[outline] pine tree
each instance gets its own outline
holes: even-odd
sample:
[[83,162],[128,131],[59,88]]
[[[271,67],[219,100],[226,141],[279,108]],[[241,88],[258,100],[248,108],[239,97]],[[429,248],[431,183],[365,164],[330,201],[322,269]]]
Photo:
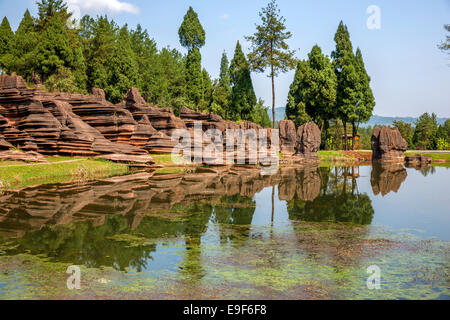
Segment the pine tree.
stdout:
[[293,82],[290,86],[286,107],[286,115],[287,119],[291,120],[298,126],[305,124],[311,120],[310,116],[306,112],[306,99],[304,90],[302,89],[306,87],[306,79],[311,72],[308,61],[304,60],[298,61],[296,70]]
[[112,58],[112,52],[116,46],[115,43],[116,40],[118,27],[113,20],[109,21],[107,17],[99,16],[96,20],[86,15],[81,21],[81,33],[83,37],[83,50],[86,61],[89,61],[86,72],[88,80],[87,87],[89,91],[94,87],[106,89],[108,82],[108,63]]
[[11,68],[13,71],[22,76],[27,80],[31,80],[32,74],[36,65],[35,56],[35,51],[37,44],[37,35],[35,31],[35,26],[34,21],[28,10],[26,10],[22,19],[16,32],[15,39],[15,44],[13,53],[14,57],[14,62]]
[[355,144],[355,136],[357,135],[360,123],[368,122],[372,116],[375,105],[375,100],[372,91],[370,87],[370,78],[366,71],[361,51],[358,47],[355,56],[356,70],[358,74],[359,80],[359,84],[358,88],[359,92],[359,99],[355,106],[355,111],[350,121],[352,125],[352,140],[352,149]]
[[199,49],[195,47],[189,51],[186,60],[186,92],[187,98],[195,107],[197,111],[200,103],[203,98],[203,78],[201,64],[201,55]]
[[12,55],[14,43],[15,36],[10,26],[8,19],[4,17],[0,26],[0,70],[8,71],[13,59]]
[[43,31],[38,44],[36,58],[37,64],[36,68],[42,79],[45,82],[50,75],[57,73],[59,68],[66,67],[70,67],[74,61],[74,56],[70,46],[69,38],[66,27],[64,23],[59,16],[56,15],[46,21],[46,29]]
[[232,86],[231,102],[230,115],[230,119],[235,120],[250,120],[253,108],[256,104],[256,97],[250,75],[250,67],[240,45],[238,40],[235,50],[234,56],[231,62],[230,71]]
[[338,117],[342,120],[344,128],[345,144],[345,150],[348,150],[347,135],[347,125],[355,115],[357,102],[362,99],[361,92],[358,87],[359,85],[359,77],[356,66],[356,60],[353,51],[349,33],[347,28],[341,20],[335,35],[336,48],[332,53],[332,57],[334,60],[335,71],[337,78],[337,85],[336,104]]
[[261,20],[261,24],[257,26],[257,30],[254,35],[245,38],[252,43],[252,51],[248,56],[252,69],[258,72],[264,72],[266,68],[270,67],[270,75],[272,82],[272,100],[273,126],[275,129],[275,87],[274,78],[278,76],[279,72],[286,72],[295,68],[296,61],[294,58],[295,51],[290,51],[286,42],[292,35],[290,32],[286,31],[285,18],[281,16],[275,0],[273,0],[259,13]]
[[111,60],[107,63],[108,77],[108,84],[106,87],[105,93],[111,102],[116,103],[121,102],[125,94],[131,87],[136,87],[138,80],[137,71],[138,67],[132,48],[130,35],[128,31],[127,24],[120,29],[117,40],[112,51]]
[[147,30],[143,30],[141,26],[138,23],[136,30],[130,31],[132,48],[135,55],[138,68],[138,88],[145,100],[150,100],[152,93],[151,94],[152,86],[157,79],[155,79],[156,73],[154,68],[158,62],[158,54],[155,41],[149,37]]
[[201,104],[201,111],[210,111],[210,107],[212,102],[213,88],[213,83],[209,74],[206,69],[202,69],[202,79],[203,91],[202,89],[203,100]]
[[202,26],[199,21],[197,13],[190,7],[185,15],[182,23],[180,27],[178,32],[181,45],[186,48],[190,51],[195,48],[199,49],[204,46],[205,42],[205,32]]
[[221,60],[220,72],[220,76],[219,81],[214,84],[214,88],[211,108],[211,112],[221,115],[224,119],[228,119],[228,111],[230,106],[231,96],[231,82],[230,75],[229,62],[227,56],[225,52],[223,52]]
[[187,99],[193,104],[198,112],[199,103],[200,104],[203,98],[203,80],[201,62],[201,55],[199,50],[205,43],[205,32],[199,20],[197,13],[190,6],[178,31],[180,44],[184,47],[188,49],[188,54],[186,60],[186,89]]
[[36,28],[40,31],[46,29],[52,18],[58,16],[61,22],[66,25],[72,14],[67,11],[68,8],[66,3],[62,0],[42,0],[36,3],[38,7],[38,16]]

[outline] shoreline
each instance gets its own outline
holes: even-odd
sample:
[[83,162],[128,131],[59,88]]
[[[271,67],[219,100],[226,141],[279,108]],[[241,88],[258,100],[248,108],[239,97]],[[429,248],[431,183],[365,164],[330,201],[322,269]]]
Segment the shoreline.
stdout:
[[[10,191],[32,186],[58,183],[85,182],[94,180],[126,175],[149,170],[157,174],[167,174],[180,173],[202,166],[197,164],[188,164],[180,165],[173,162],[170,154],[162,154],[158,155],[149,155],[155,160],[155,165],[151,168],[145,168],[141,169],[133,163],[118,163],[105,160],[80,157],[46,157],[48,163],[32,163],[16,161],[0,161],[0,191]],[[371,163],[371,158],[372,152],[368,150],[357,150],[353,151],[319,151],[317,165],[321,167],[326,166],[367,165]],[[429,155],[432,159],[432,165],[450,167],[450,151],[442,151],[438,152],[430,151],[407,151],[404,156],[418,154]],[[299,166],[307,165],[307,163],[291,163],[282,157],[280,163],[280,167]]]

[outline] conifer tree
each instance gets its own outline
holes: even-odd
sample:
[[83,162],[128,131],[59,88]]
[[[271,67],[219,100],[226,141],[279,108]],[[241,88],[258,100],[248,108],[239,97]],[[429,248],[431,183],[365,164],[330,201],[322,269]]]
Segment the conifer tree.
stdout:
[[334,60],[335,71],[337,78],[337,83],[336,104],[338,117],[343,121],[345,141],[344,147],[346,151],[348,149],[347,132],[347,125],[355,115],[357,102],[362,99],[361,92],[358,87],[359,85],[359,77],[356,66],[356,60],[353,51],[349,33],[347,28],[341,20],[335,35],[336,48],[331,55]]
[[257,102],[250,74],[250,67],[240,45],[238,40],[235,50],[234,56],[231,62],[230,71],[232,85],[230,119],[235,120],[250,120],[253,109]]
[[138,67],[132,48],[130,35],[128,31],[127,25],[124,25],[119,31],[117,40],[112,51],[111,60],[107,63],[108,71],[108,83],[105,92],[111,102],[116,103],[122,101],[125,94],[131,87],[136,87],[138,80],[137,71]]
[[188,53],[186,60],[186,91],[187,97],[190,102],[194,104],[196,111],[198,111],[199,104],[203,98],[203,78],[201,66],[201,55],[199,50],[197,47],[193,47]]
[[221,60],[220,73],[220,77],[218,82],[214,86],[212,110],[211,111],[222,116],[224,119],[228,119],[228,113],[230,105],[231,93],[231,83],[229,66],[229,62],[227,56],[225,52],[223,52]]
[[8,71],[8,67],[12,64],[12,54],[14,43],[14,37],[15,39],[14,33],[11,28],[8,20],[6,16],[5,16],[2,21],[0,25],[0,70]]
[[252,50],[248,56],[252,70],[259,72],[264,72],[266,68],[270,68],[270,75],[272,82],[272,102],[273,126],[275,129],[275,84],[274,79],[281,72],[283,73],[295,68],[296,61],[294,58],[295,51],[290,51],[286,41],[293,35],[288,31],[286,31],[285,18],[281,16],[275,0],[273,0],[259,13],[261,20],[261,24],[256,26],[257,31],[251,36],[245,38],[252,43]]
[[303,125],[311,120],[310,116],[306,112],[306,101],[305,92],[301,89],[306,87],[306,78],[309,77],[310,69],[308,61],[304,60],[298,61],[296,70],[293,82],[290,86],[286,107],[286,118],[293,121],[297,127],[298,126]]
[[186,61],[186,92],[188,100],[195,105],[196,110],[198,111],[198,107],[203,98],[203,78],[202,73],[200,48],[205,44],[205,32],[199,20],[196,12],[190,6],[178,31],[180,44],[188,50],[188,53]]
[[372,116],[375,105],[375,101],[373,93],[370,86],[370,78],[366,71],[361,51],[358,47],[355,56],[356,71],[357,71],[359,80],[358,93],[359,100],[357,102],[355,106],[355,111],[352,116],[350,121],[352,125],[352,149],[355,144],[355,136],[357,135],[360,123],[368,122]]
[[37,35],[35,31],[35,26],[34,21],[27,8],[20,23],[15,35],[15,44],[13,53],[14,57],[14,62],[11,70],[22,76],[27,80],[31,80],[32,73],[36,65],[35,56],[35,51],[37,44]]

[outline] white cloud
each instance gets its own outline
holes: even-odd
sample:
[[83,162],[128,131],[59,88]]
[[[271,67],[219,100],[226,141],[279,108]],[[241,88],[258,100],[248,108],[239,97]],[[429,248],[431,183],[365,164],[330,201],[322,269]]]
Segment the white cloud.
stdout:
[[97,14],[110,13],[114,14],[125,13],[137,14],[140,12],[138,7],[130,3],[122,1],[116,0],[66,0],[66,1],[70,10],[72,8],[77,8],[85,14]]
[[221,18],[219,19],[223,19],[224,20],[229,18],[229,14],[225,13],[219,17]]

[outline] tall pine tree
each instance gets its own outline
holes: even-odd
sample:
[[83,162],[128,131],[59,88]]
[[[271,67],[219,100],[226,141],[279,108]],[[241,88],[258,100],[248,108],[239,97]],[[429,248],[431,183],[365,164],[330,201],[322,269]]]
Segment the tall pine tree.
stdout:
[[252,43],[252,50],[248,56],[252,69],[258,72],[263,72],[269,67],[270,73],[272,84],[272,102],[273,126],[275,129],[275,84],[274,79],[281,71],[283,73],[295,68],[296,61],[294,58],[295,51],[290,51],[286,41],[293,35],[288,31],[286,31],[285,18],[281,16],[275,0],[273,0],[259,13],[261,20],[261,24],[256,26],[257,31],[251,36],[245,38]]
[[336,103],[338,116],[342,121],[344,126],[345,150],[348,150],[347,131],[347,125],[355,115],[357,102],[361,100],[361,93],[358,87],[359,85],[359,77],[356,66],[356,60],[353,51],[349,33],[347,28],[341,20],[335,35],[336,48],[331,55],[334,61],[335,72],[337,77],[337,84]]
[[8,67],[12,64],[13,57],[12,56],[15,35],[10,26],[8,19],[4,17],[0,26],[0,70],[8,71]]
[[306,113],[306,106],[307,98],[303,89],[306,87],[306,80],[311,72],[308,61],[304,60],[298,61],[296,70],[292,84],[290,86],[286,107],[286,115],[287,119],[291,120],[298,126],[302,125],[310,121],[311,117]]
[[250,67],[238,40],[235,50],[234,56],[231,62],[230,71],[232,86],[230,113],[230,118],[233,120],[251,120],[252,111],[257,102],[250,74]]
[[108,78],[105,93],[111,102],[116,103],[122,101],[125,94],[131,87],[137,87],[138,79],[137,73],[138,67],[132,48],[130,35],[128,31],[127,25],[124,25],[119,31],[118,37],[112,52],[111,59],[107,64],[108,70]]
[[188,100],[194,104],[197,111],[200,104],[203,98],[203,83],[200,48],[205,45],[205,32],[199,20],[196,12],[190,6],[178,31],[180,43],[183,47],[188,48],[188,53],[186,61],[186,91]]
[[36,64],[35,57],[35,51],[37,44],[37,35],[35,31],[35,26],[34,21],[28,10],[26,10],[22,19],[16,32],[14,51],[13,52],[14,58],[14,62],[11,70],[22,76],[27,80],[30,80]]

